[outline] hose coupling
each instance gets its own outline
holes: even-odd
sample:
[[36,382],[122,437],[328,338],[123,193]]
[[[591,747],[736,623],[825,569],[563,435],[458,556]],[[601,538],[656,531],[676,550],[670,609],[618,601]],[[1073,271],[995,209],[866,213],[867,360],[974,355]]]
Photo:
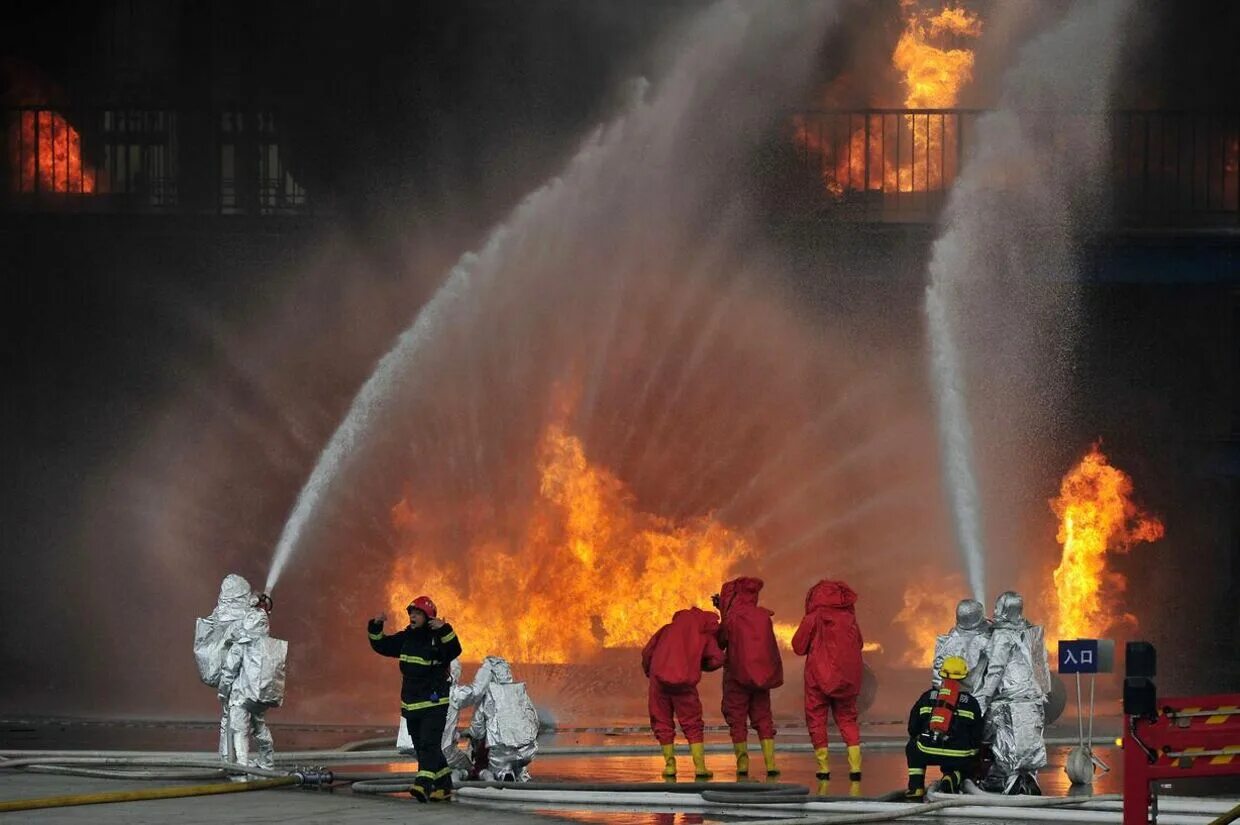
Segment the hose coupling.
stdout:
[[319,789],[329,786],[334,782],[334,774],[323,766],[313,767],[298,768],[293,771],[293,775],[297,780],[298,787],[312,787]]

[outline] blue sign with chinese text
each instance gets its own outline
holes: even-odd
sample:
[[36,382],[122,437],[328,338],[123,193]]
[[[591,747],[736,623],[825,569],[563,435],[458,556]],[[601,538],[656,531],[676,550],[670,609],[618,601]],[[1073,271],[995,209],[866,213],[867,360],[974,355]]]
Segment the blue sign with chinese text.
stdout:
[[1114,640],[1078,639],[1076,640],[1060,640],[1058,644],[1058,673],[1063,674],[1083,673],[1088,674],[1112,672],[1114,659]]

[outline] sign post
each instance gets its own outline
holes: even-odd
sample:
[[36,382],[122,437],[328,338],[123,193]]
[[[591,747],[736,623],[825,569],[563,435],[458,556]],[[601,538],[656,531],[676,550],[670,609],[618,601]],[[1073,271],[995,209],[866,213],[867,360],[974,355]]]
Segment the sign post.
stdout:
[[[1078,639],[1074,640],[1060,640],[1058,644],[1058,670],[1060,674],[1076,674],[1079,745],[1069,754],[1065,769],[1073,784],[1091,784],[1096,767],[1109,772],[1109,766],[1092,751],[1096,677],[1097,673],[1109,673],[1113,671],[1114,661],[1114,640]],[[1090,691],[1088,737],[1086,736],[1081,681],[1081,673],[1090,674]]]

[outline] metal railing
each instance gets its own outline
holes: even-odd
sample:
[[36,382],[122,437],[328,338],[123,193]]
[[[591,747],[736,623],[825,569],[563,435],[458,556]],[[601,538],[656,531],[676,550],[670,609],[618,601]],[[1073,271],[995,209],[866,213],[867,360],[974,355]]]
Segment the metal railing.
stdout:
[[920,110],[870,109],[866,110],[808,111],[791,116],[791,141],[801,166],[817,179],[821,206],[840,217],[869,221],[924,222],[936,216],[960,170],[966,146],[971,143],[978,112],[970,110]]
[[[0,108],[0,209],[23,211],[170,212],[262,215],[299,214],[324,210],[323,192],[312,198],[290,169],[278,115],[268,110],[229,108],[206,111],[153,107],[78,107],[27,106]],[[976,139],[979,110],[951,109],[926,110],[868,109],[803,111],[790,117],[790,144],[811,193],[810,208],[836,219],[876,222],[929,222],[935,220]],[[1240,112],[1121,111],[1111,115],[1111,186],[1114,221],[1122,227],[1240,227]]]
[[307,213],[323,209],[325,204],[311,197],[289,169],[277,115],[263,110],[223,109],[210,112],[176,110],[171,108],[22,106],[0,109],[0,210],[21,211],[120,213],[168,212],[266,215]]
[[[929,222],[935,220],[976,139],[976,125],[984,111],[957,109],[933,110],[870,109],[805,111],[792,115],[790,140],[802,169],[814,180],[812,206],[833,218],[873,222]],[[1240,227],[1240,114],[1174,111],[1118,111],[1111,116],[1111,190],[1115,223],[1128,227]],[[1048,117],[1047,128],[1054,131],[1054,116]]]

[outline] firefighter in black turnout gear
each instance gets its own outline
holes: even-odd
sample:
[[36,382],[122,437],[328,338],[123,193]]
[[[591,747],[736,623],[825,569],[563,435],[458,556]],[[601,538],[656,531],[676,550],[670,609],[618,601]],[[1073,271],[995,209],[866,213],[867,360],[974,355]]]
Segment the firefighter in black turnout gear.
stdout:
[[402,716],[416,749],[419,768],[411,795],[420,802],[447,800],[452,789],[451,770],[446,761],[441,744],[448,709],[450,684],[449,663],[462,653],[461,645],[453,628],[438,618],[435,605],[429,597],[419,596],[407,607],[409,626],[391,635],[383,635],[384,616],[369,621],[368,631],[371,647],[381,655],[399,659],[403,680],[401,694]]
[[979,703],[972,695],[962,690],[961,681],[969,674],[964,658],[953,656],[945,659],[938,673],[943,683],[924,692],[911,710],[908,725],[910,740],[906,748],[908,771],[908,787],[905,799],[920,801],[925,797],[925,770],[932,765],[939,766],[943,776],[940,787],[946,793],[960,793],[964,776],[972,774],[982,740],[983,716]]

